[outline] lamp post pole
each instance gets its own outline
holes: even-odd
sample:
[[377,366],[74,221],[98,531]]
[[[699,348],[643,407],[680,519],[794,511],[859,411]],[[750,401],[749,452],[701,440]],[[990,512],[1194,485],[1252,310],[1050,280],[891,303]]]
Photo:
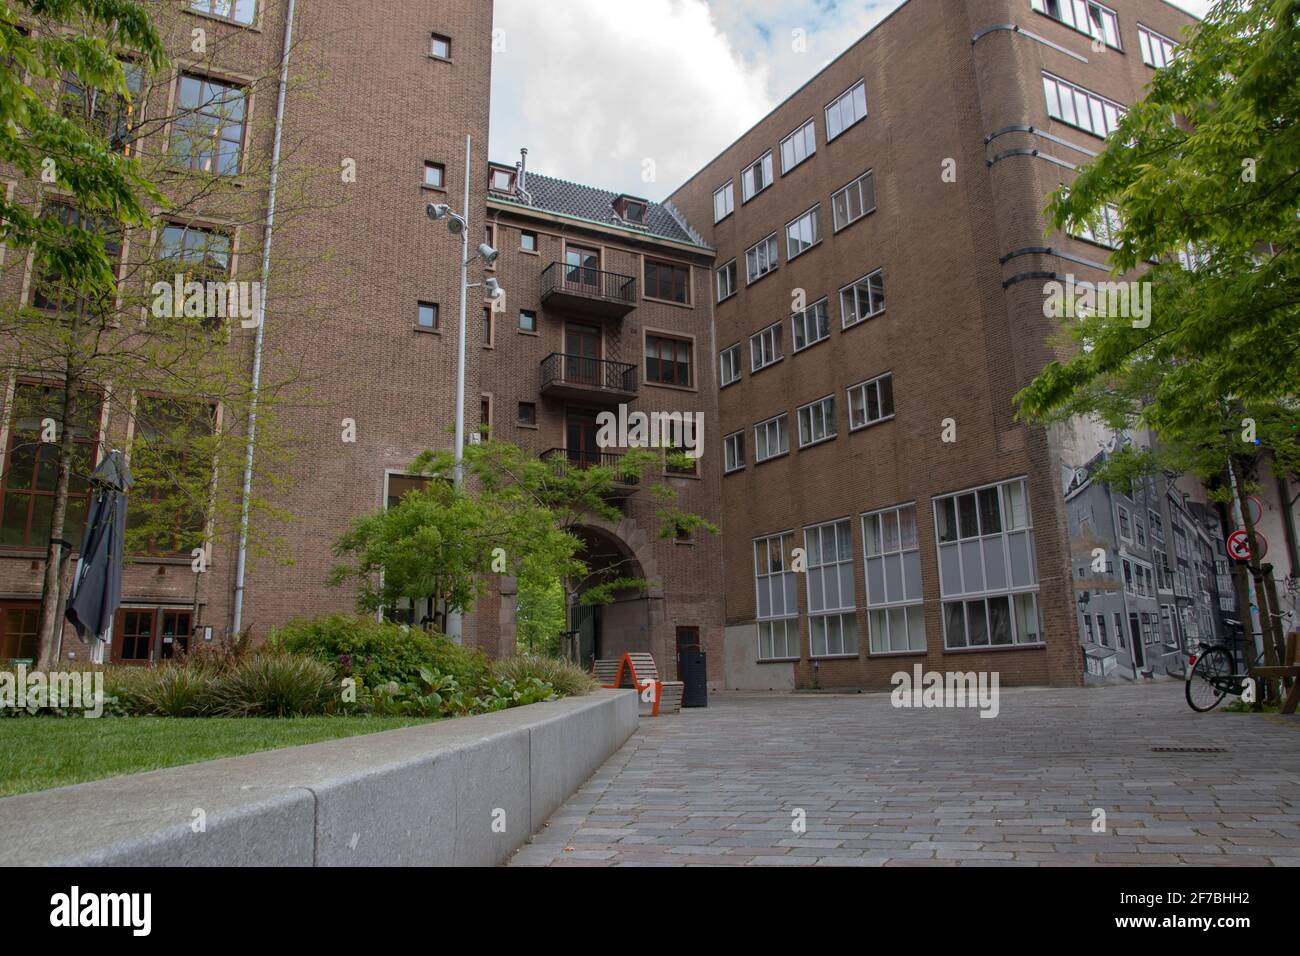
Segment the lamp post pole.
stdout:
[[[463,216],[464,226],[461,234],[462,246],[460,255],[458,344],[457,349],[457,384],[455,414],[454,464],[454,485],[458,490],[463,486],[464,476],[463,460],[465,439],[465,399],[466,377],[468,269],[469,262],[471,150],[472,136],[467,133],[465,147]],[[463,618],[460,612],[453,611],[448,613],[447,624],[448,637],[455,643],[463,643]]]

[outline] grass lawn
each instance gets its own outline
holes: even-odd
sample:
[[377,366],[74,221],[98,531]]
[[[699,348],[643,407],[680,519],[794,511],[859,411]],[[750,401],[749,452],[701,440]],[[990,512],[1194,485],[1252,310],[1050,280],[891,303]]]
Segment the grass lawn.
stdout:
[[381,731],[427,722],[417,718],[328,716],[285,719],[259,718],[174,718],[140,717],[90,719],[45,717],[0,719],[0,797],[155,769]]

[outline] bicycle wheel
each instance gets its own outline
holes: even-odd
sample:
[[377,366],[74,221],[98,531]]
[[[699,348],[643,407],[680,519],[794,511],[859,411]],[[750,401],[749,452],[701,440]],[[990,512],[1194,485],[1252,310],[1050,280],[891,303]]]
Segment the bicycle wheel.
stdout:
[[1207,712],[1217,706],[1228,693],[1232,685],[1235,668],[1232,656],[1222,645],[1206,648],[1200,655],[1185,682],[1185,693],[1187,702],[1192,709],[1198,712]]

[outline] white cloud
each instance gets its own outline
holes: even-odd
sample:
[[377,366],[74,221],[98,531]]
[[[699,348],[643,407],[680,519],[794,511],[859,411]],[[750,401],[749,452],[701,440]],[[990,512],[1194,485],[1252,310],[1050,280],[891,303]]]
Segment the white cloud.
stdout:
[[[495,27],[504,32],[504,47],[493,59],[491,148],[494,160],[514,163],[520,147],[529,147],[531,170],[660,200],[893,10],[902,0],[543,0],[495,0]],[[1202,17],[1215,0],[1171,0]],[[654,163],[654,181],[642,179],[646,160]],[[794,31],[803,30],[804,50],[796,49]]]

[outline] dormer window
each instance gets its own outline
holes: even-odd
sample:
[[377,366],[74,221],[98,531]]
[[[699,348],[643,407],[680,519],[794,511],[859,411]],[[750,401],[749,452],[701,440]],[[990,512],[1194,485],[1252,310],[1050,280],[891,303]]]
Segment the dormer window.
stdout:
[[490,189],[497,192],[511,193],[515,190],[516,170],[501,166],[492,166],[490,174]]
[[626,195],[620,195],[614,202],[614,208],[619,217],[626,222],[640,225],[645,223],[648,205],[646,200]]

